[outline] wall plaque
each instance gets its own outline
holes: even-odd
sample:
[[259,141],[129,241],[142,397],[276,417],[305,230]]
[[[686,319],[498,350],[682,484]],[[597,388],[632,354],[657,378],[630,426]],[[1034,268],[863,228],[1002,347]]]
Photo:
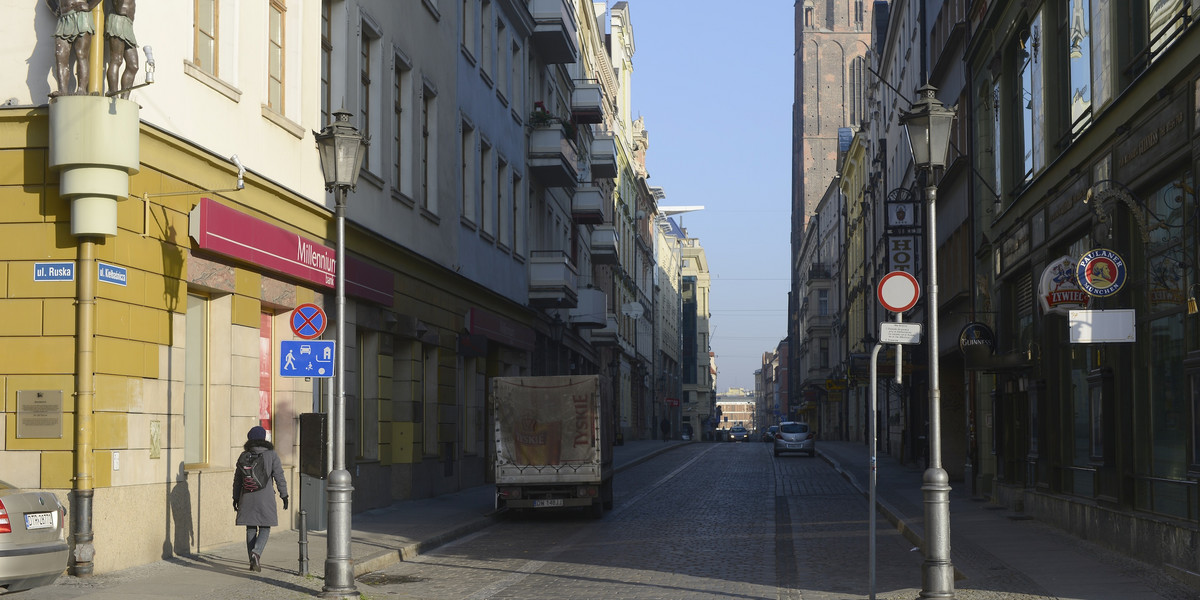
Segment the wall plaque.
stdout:
[[17,400],[16,423],[16,438],[21,439],[52,438],[62,439],[62,390],[19,390],[16,394]]

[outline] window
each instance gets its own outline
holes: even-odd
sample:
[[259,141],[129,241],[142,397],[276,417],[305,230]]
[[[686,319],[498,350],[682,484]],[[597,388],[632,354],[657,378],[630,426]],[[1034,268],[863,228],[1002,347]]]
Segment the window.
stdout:
[[497,212],[499,236],[500,243],[509,248],[513,247],[512,211],[511,206],[511,188],[509,182],[509,166],[505,160],[500,159],[498,168],[497,191]]
[[855,0],[854,5],[854,23],[856,31],[863,31],[865,18],[864,7],[864,0]]
[[1189,21],[1186,16],[1187,12],[1184,0],[1149,0],[1146,5],[1150,30],[1150,47],[1151,61],[1156,57],[1180,35]]
[[425,456],[436,456],[438,452],[438,446],[439,410],[437,376],[438,362],[438,353],[436,346],[422,344],[420,370],[423,378],[419,384],[423,394],[423,451]]
[[332,87],[333,53],[332,33],[331,0],[322,0],[321,18],[321,110],[322,118],[321,125],[324,126],[332,122]]
[[217,67],[218,51],[218,5],[217,0],[195,0],[194,19],[194,56],[193,63],[204,72],[215,77],[218,75]]
[[473,57],[475,53],[475,39],[476,33],[475,24],[475,4],[474,0],[462,0],[461,5],[462,16],[461,23],[461,46],[464,53],[469,57]]
[[495,200],[496,195],[494,163],[491,145],[486,141],[481,141],[480,146],[479,183],[480,201],[480,224],[484,233],[494,236],[496,232],[496,223]]
[[505,50],[507,45],[507,36],[506,27],[503,21],[497,21],[496,48],[497,72],[497,91],[503,100],[509,96],[508,90],[510,69],[508,63],[510,56]]
[[277,112],[282,113],[284,109],[284,17],[286,9],[283,0],[271,0],[269,8],[268,55],[268,82],[267,106]]
[[830,367],[830,340],[826,337],[822,337],[818,339],[818,362],[819,368],[825,369]]
[[522,74],[523,59],[521,53],[521,46],[517,43],[514,35],[514,41],[511,47],[510,74],[510,78],[511,92],[509,96],[512,106],[518,107],[523,105],[522,93],[523,89],[524,81]]
[[259,339],[259,398],[258,425],[262,426],[268,433],[268,440],[273,440],[273,417],[274,413],[273,390],[273,349],[274,345],[273,332],[273,317],[272,313],[262,312],[260,316]]
[[460,405],[464,407],[463,424],[463,449],[466,454],[478,454],[478,442],[482,435],[483,408],[480,401],[484,393],[484,376],[478,372],[479,359],[475,358],[465,358],[459,357],[459,366],[460,378],[459,383]]
[[513,247],[514,253],[520,256],[524,256],[526,252],[525,243],[526,245],[525,226],[523,220],[525,200],[522,187],[521,178],[514,172],[511,186],[512,192],[511,196],[512,200],[512,218],[514,233]]
[[866,83],[866,60],[862,57],[855,57],[851,62],[848,73],[850,110],[850,124],[857,126],[866,118],[866,99],[865,95]]
[[435,129],[436,119],[436,94],[431,87],[425,86],[423,90],[421,122],[422,132],[421,153],[422,175],[422,188],[421,199],[422,207],[432,213],[437,214],[436,195],[436,133]]
[[810,29],[815,27],[815,9],[812,0],[805,0],[804,5],[804,27]]
[[829,290],[825,289],[821,289],[817,291],[818,295],[818,316],[827,316],[830,314],[829,309]]
[[490,0],[483,0],[481,7],[481,16],[479,25],[480,35],[480,66],[482,73],[490,79],[494,66],[493,67],[494,56],[493,31],[494,19],[492,15],[492,6]]
[[[371,100],[372,88],[371,68],[373,39],[368,35],[367,23],[363,23],[360,51],[360,76],[358,100],[359,106],[359,120],[358,127],[361,132],[370,132],[372,104]],[[369,144],[363,167],[370,171],[372,154]]]
[[1045,158],[1043,138],[1044,110],[1043,95],[1041,33],[1041,17],[1040,12],[1034,19],[1029,28],[1022,33],[1018,40],[1020,65],[1019,69],[1018,84],[1020,94],[1019,103],[1022,130],[1023,180],[1026,184],[1032,179],[1033,175],[1043,167]]
[[1091,45],[1092,41],[1090,19],[1090,0],[1069,0],[1066,22],[1067,33],[1065,37],[1068,48],[1069,76],[1069,88],[1068,92],[1070,117],[1073,135],[1077,135],[1090,122],[1092,97]]
[[462,217],[473,223],[477,218],[477,210],[475,182],[476,159],[477,153],[475,139],[475,131],[471,125],[464,120],[462,124],[462,129],[460,157],[461,163],[460,183],[461,205]]
[[392,167],[393,189],[405,195],[411,195],[410,174],[411,166],[406,162],[407,155],[405,150],[411,143],[411,135],[406,120],[412,92],[411,67],[402,55],[396,54],[393,72],[393,98]]
[[1113,54],[1114,50],[1110,19],[1112,12],[1110,0],[1091,0],[1091,17],[1090,21],[1092,38],[1091,53],[1091,63],[1093,106],[1102,108],[1112,97],[1113,73],[1115,69],[1109,68],[1115,63]]
[[189,293],[187,297],[187,310],[185,318],[185,384],[184,407],[184,463],[191,465],[200,465],[208,463],[208,410],[209,390],[208,371],[209,333],[208,298]]

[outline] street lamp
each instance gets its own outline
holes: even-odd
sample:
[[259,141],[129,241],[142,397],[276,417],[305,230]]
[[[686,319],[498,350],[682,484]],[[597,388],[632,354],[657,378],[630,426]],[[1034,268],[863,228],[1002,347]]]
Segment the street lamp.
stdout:
[[327,485],[327,551],[324,585],[320,596],[324,598],[355,598],[360,596],[354,584],[350,550],[352,479],[345,467],[345,234],[345,205],[347,191],[355,187],[366,151],[367,141],[349,121],[351,114],[342,110],[334,113],[335,120],[315,135],[326,189],[335,193],[335,215],[337,232],[336,275],[336,310],[337,314],[335,359],[336,395],[332,410],[330,443],[333,449],[333,463]]
[[945,166],[951,124],[955,117],[955,110],[944,106],[936,97],[936,88],[927,84],[917,90],[919,100],[900,119],[907,131],[916,168],[926,172],[926,188],[928,223],[925,234],[928,241],[927,269],[929,350],[928,369],[929,383],[930,463],[924,474],[922,487],[925,510],[926,548],[922,572],[922,590],[919,597],[954,599],[954,572],[950,555],[949,504],[949,478],[941,463],[940,404],[938,358],[938,313],[936,214],[936,189],[934,170]]

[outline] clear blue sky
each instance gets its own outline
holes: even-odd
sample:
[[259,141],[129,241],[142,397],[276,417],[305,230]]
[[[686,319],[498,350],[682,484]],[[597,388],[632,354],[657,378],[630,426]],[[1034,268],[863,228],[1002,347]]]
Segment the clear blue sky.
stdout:
[[651,185],[663,187],[667,195],[664,205],[704,205],[706,210],[680,216],[682,226],[705,247],[712,275],[711,310],[712,349],[717,355],[719,393],[731,387],[755,388],[754,371],[761,367],[761,356],[785,338],[790,249],[791,113],[793,87],[793,5],[792,1],[768,0],[743,4],[714,0],[628,0],[636,48],[631,95],[634,115],[644,117],[649,136],[647,164]]

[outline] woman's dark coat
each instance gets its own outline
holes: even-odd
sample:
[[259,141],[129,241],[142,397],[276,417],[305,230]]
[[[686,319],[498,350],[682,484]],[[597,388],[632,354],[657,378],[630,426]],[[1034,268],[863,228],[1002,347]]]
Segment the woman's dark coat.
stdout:
[[[233,485],[233,497],[239,504],[236,525],[267,527],[278,526],[275,493],[269,483],[262,489],[252,492],[242,492],[240,474],[235,471]],[[288,493],[281,462],[271,443],[264,440],[248,440],[243,447],[247,451],[261,453],[268,473],[274,481],[280,497],[287,497]]]

